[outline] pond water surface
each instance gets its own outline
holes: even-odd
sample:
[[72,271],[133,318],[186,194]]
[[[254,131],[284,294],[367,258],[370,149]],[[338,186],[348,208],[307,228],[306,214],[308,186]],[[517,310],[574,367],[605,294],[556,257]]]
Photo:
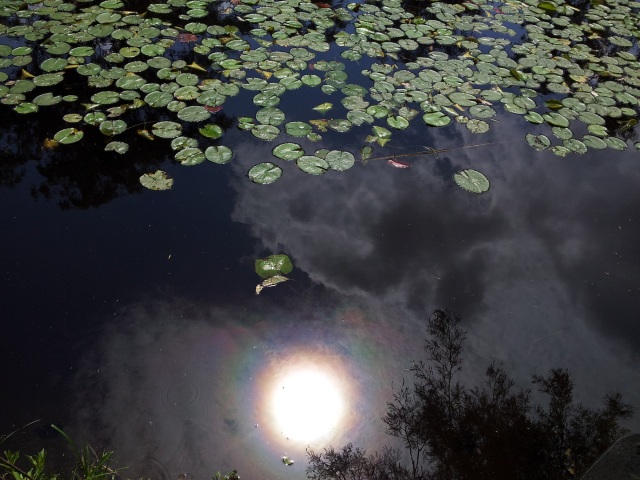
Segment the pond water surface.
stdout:
[[[45,427],[54,422],[79,441],[116,451],[117,464],[130,466],[126,475],[168,479],[187,472],[194,478],[209,478],[213,472],[237,469],[243,478],[303,478],[306,465],[305,447],[320,449],[352,442],[373,451],[391,443],[380,420],[396,385],[411,380],[410,363],[423,357],[425,323],[435,308],[459,313],[468,335],[461,378],[468,386],[480,383],[490,362],[502,362],[518,387],[531,388],[531,375],[565,367],[573,373],[576,401],[598,408],[605,393],[619,391],[630,404],[640,407],[640,282],[639,151],[604,150],[561,157],[532,149],[524,139],[531,126],[516,116],[499,113],[487,134],[474,136],[463,124],[431,129],[419,121],[375,154],[398,155],[434,148],[438,153],[401,157],[411,168],[396,169],[384,159],[357,162],[351,170],[312,177],[281,160],[285,173],[274,185],[252,184],[246,172],[258,162],[273,161],[273,146],[233,127],[225,130],[224,143],[234,150],[232,162],[184,167],[158,142],[137,145],[121,159],[92,147],[102,142],[98,136],[48,151],[41,143],[59,129],[58,114],[22,117],[3,107],[0,207],[0,239],[3,393],[0,397],[0,434],[40,420],[12,436],[10,448],[55,450],[63,442]],[[289,281],[256,295],[255,259],[285,252],[295,265]],[[320,143],[299,142],[309,150],[324,148],[360,152],[364,127],[352,134],[327,134]],[[489,191],[479,196],[457,187],[452,174],[468,167],[482,172],[492,183]],[[139,176],[160,167],[176,179],[170,191],[149,191],[140,186]],[[305,89],[288,100],[288,110],[301,116],[325,97],[308,97]],[[249,109],[245,98],[224,106],[230,120]],[[638,432],[640,425],[637,415],[623,426]],[[296,461],[284,466],[283,455]]]

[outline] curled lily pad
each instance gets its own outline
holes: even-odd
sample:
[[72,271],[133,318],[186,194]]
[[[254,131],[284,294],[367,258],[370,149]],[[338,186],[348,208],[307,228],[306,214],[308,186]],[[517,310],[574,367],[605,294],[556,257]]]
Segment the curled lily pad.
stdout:
[[479,194],[488,191],[490,187],[490,183],[486,176],[477,170],[469,169],[465,169],[454,174],[454,180],[460,187],[470,192]]
[[264,162],[256,165],[251,168],[248,173],[249,178],[255,183],[262,184],[270,184],[276,181],[281,177],[282,173],[282,169],[274,164],[270,162]]
[[300,144],[288,142],[277,145],[272,151],[272,154],[276,157],[285,160],[295,160],[304,155],[304,151]]
[[162,190],[168,190],[172,187],[174,182],[172,178],[165,172],[161,170],[157,170],[156,172],[143,174],[139,179],[141,184],[148,189],[157,191]]

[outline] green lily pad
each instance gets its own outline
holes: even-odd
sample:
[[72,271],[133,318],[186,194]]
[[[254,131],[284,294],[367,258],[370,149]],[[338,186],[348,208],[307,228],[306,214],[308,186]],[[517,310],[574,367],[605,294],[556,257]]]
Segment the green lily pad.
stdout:
[[527,134],[525,138],[527,142],[531,146],[538,151],[543,150],[547,148],[551,145],[549,138],[542,134],[537,135],[531,134]]
[[280,134],[280,130],[277,126],[260,124],[261,125],[256,125],[251,128],[251,133],[257,138],[267,141],[271,141],[275,139]]
[[439,111],[433,112],[424,114],[422,118],[425,123],[430,126],[438,127],[445,126],[451,123],[451,118],[445,114]]
[[83,138],[84,134],[81,130],[74,128],[67,128],[57,132],[54,136],[54,140],[55,140],[62,144],[71,144],[77,142]]
[[223,129],[219,125],[213,124],[208,124],[198,129],[200,134],[208,138],[217,139],[221,137],[224,133]]
[[205,155],[206,159],[214,163],[220,164],[224,164],[230,161],[233,157],[233,153],[231,149],[225,146],[209,146],[205,151]]
[[163,121],[157,122],[152,126],[152,133],[156,136],[162,138],[175,138],[181,135],[182,129],[182,125],[176,122],[168,121]]
[[256,165],[251,168],[248,172],[248,176],[254,183],[263,184],[270,184],[276,181],[281,177],[282,173],[282,169],[274,164],[270,162],[264,162]]
[[272,277],[276,275],[285,275],[290,273],[293,269],[293,265],[289,257],[284,254],[278,254],[274,255],[271,255],[263,259],[257,259],[255,262],[255,271],[260,277],[264,279]]
[[337,171],[342,171],[350,169],[354,165],[355,161],[353,154],[349,152],[336,150],[329,151],[323,159],[328,163],[330,168]]
[[103,134],[109,136],[113,136],[121,133],[125,131],[128,125],[122,120],[118,119],[116,120],[105,120],[100,124],[99,129]]
[[158,191],[163,190],[168,190],[172,187],[174,182],[172,178],[165,172],[161,170],[157,170],[156,172],[143,174],[140,178],[140,183],[145,187],[149,189]]
[[277,126],[283,123],[285,119],[285,115],[283,111],[275,107],[265,107],[256,112],[256,119],[259,123],[264,124]]
[[313,175],[321,175],[325,173],[330,167],[329,163],[325,160],[317,156],[313,155],[306,155],[299,157],[296,161],[298,168],[306,173]]
[[299,144],[295,143],[288,142],[277,145],[272,151],[272,154],[276,157],[281,159],[290,161],[295,160],[299,158],[305,154],[304,150]]
[[106,151],[112,151],[119,154],[125,154],[128,150],[130,145],[124,142],[116,141],[112,141],[107,144],[104,149]]
[[178,151],[175,155],[175,159],[183,165],[187,166],[191,166],[196,165],[202,163],[205,159],[205,155],[200,148],[194,147],[188,147]]
[[207,120],[211,117],[211,113],[203,106],[189,106],[180,110],[177,115],[179,119],[184,121],[191,122],[198,122],[202,121]]
[[297,121],[295,122],[289,122],[285,124],[285,132],[289,135],[300,137],[305,136],[312,132],[312,126],[304,122]]
[[470,192],[480,194],[488,191],[490,187],[490,183],[486,176],[477,170],[469,169],[465,169],[454,174],[454,180],[460,187]]

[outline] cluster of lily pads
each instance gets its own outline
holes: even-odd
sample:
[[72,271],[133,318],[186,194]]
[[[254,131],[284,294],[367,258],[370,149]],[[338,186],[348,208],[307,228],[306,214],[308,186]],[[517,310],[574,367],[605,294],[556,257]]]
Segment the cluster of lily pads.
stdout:
[[[358,156],[365,161],[371,156],[372,145],[386,146],[395,131],[406,129],[417,116],[429,127],[442,127],[456,121],[474,133],[485,133],[500,114],[517,114],[533,126],[525,140],[537,150],[549,148],[558,156],[601,148],[625,149],[629,145],[619,134],[636,129],[640,97],[640,63],[637,58],[640,33],[640,2],[625,0],[600,0],[577,6],[558,0],[468,0],[458,4],[425,1],[411,6],[397,0],[374,0],[338,6],[306,0],[175,0],[148,4],[143,11],[127,11],[122,1],[0,0],[0,37],[0,102],[25,115],[59,104],[64,105],[66,127],[56,132],[46,145],[69,144],[81,140],[87,128],[97,128],[105,137],[105,150],[125,155],[130,145],[124,134],[134,130],[147,140],[168,139],[177,161],[186,166],[209,161],[223,165],[233,159],[232,149],[219,143],[225,129],[215,120],[229,98],[251,94],[254,112],[228,112],[236,117],[237,127],[266,142],[289,137],[273,148],[274,159],[292,160],[305,173],[317,175],[330,170],[346,170],[356,162],[352,152],[320,149],[312,153],[293,141],[296,137],[317,143],[326,131],[343,132],[370,126]],[[287,92],[304,88],[325,94],[328,100],[311,107],[318,118],[304,121],[277,107]],[[271,183],[279,178],[283,169],[271,161],[253,166],[248,175],[256,183]],[[158,190],[170,182],[161,170],[140,180]]]

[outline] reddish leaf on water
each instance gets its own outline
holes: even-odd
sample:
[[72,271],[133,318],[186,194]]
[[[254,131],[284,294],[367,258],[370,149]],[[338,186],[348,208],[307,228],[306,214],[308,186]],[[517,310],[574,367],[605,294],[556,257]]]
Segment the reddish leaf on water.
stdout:
[[199,39],[196,35],[189,33],[181,33],[177,35],[176,40],[179,42],[187,43],[191,43],[195,42]]
[[386,162],[390,165],[396,168],[398,168],[405,169],[410,167],[411,165],[407,163],[398,161],[394,159],[390,159]]
[[221,106],[205,106],[204,108],[208,111],[212,113],[216,113],[222,110],[224,108]]
[[320,8],[329,8],[332,6],[326,3],[317,3],[316,5]]

